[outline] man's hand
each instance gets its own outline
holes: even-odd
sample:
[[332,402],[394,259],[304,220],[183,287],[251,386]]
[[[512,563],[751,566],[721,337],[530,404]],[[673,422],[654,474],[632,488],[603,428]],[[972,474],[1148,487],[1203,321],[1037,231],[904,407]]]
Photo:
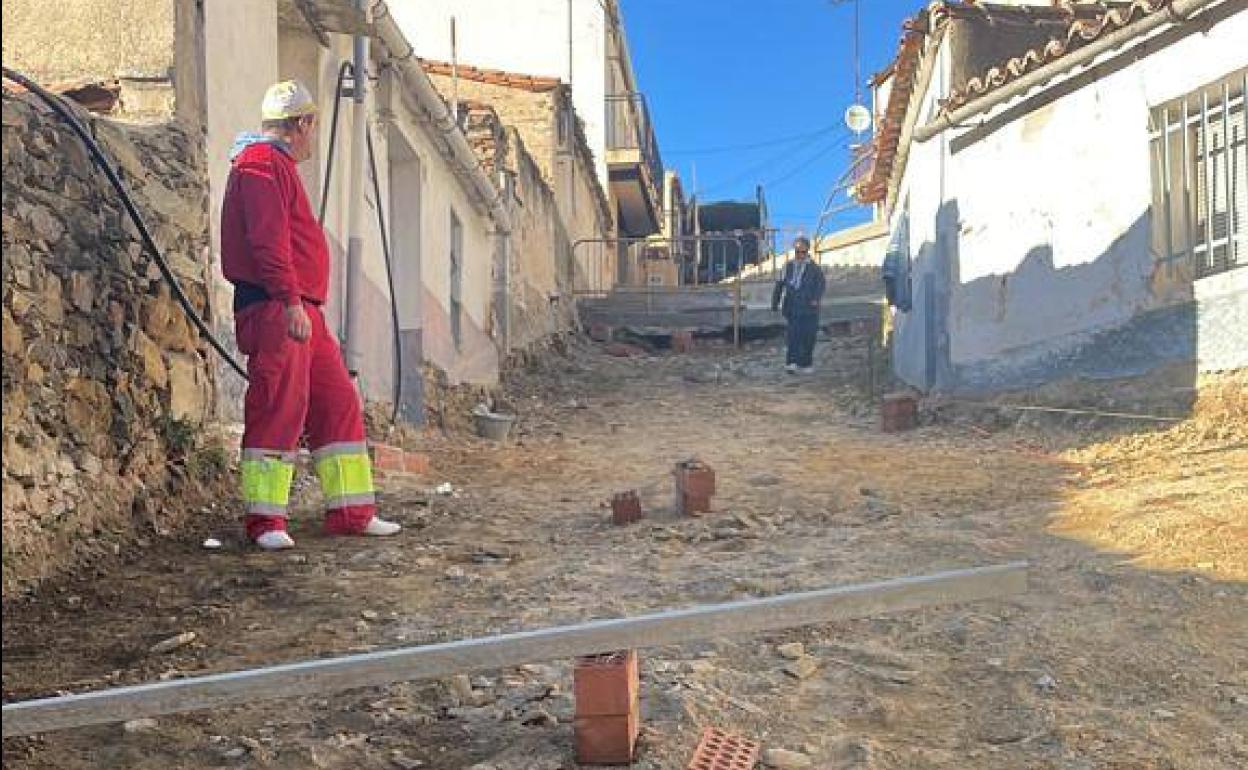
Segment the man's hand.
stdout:
[[302,304],[287,306],[285,309],[288,335],[293,339],[302,343],[310,338],[312,329],[311,320]]

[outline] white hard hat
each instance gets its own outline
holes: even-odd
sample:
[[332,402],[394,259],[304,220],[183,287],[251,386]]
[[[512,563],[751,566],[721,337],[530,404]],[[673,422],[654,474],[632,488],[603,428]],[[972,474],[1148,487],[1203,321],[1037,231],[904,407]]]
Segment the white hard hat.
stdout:
[[313,114],[318,110],[311,94],[303,84],[296,80],[286,80],[273,85],[266,91],[262,104],[262,120],[279,120],[300,117]]

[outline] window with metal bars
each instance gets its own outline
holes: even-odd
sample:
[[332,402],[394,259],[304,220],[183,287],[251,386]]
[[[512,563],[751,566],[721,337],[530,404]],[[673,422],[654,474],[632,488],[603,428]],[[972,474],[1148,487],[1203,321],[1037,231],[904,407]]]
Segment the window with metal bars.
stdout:
[[1245,95],[1248,91],[1248,69],[1243,69],[1194,92],[1152,110],[1150,120],[1153,191],[1153,250],[1165,261],[1185,261],[1191,265],[1197,278],[1248,265],[1248,129],[1245,122]]

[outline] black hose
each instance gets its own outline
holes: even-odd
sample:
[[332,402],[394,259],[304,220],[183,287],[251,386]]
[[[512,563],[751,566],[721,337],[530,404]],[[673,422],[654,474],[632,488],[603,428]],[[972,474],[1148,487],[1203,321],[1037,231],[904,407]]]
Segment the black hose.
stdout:
[[[365,126],[365,135],[381,242],[390,296],[394,354],[394,389],[392,402],[391,424],[397,424],[402,392],[403,362],[400,326],[389,242],[381,195],[374,145],[370,130]],[[319,221],[323,225],[333,171],[333,165],[338,129],[338,123],[346,76],[350,74],[354,79],[354,67],[351,61],[344,61],[339,66],[335,90],[334,105],[332,110],[325,176],[320,206]]]
[[330,184],[332,178],[337,136],[339,115],[344,81],[348,72],[353,73],[353,64],[349,61],[343,61],[339,68],[336,81],[335,96],[330,125],[330,130],[326,162],[325,178],[322,187],[322,194],[318,219],[318,223],[323,227],[327,208]]
[[168,263],[154,241],[143,219],[124,184],[106,158],[101,147],[57,96],[53,95],[24,75],[7,67],[2,67],[3,77],[21,85],[39,98],[68,125],[84,144],[96,165],[101,169],[122,200],[123,205],[139,232],[143,243],[152,256],[162,276],[170,286],[182,310],[212,346],[241,377],[247,379],[246,370],[214,335],[208,325],[199,315],[174,275]]
[[366,129],[366,141],[375,198],[377,216],[391,302],[391,311],[395,360],[394,392],[391,419],[392,424],[397,423],[400,401],[402,394],[403,361],[401,342],[400,322],[397,307],[397,297],[394,280],[385,218],[382,202],[373,141],[370,130]]

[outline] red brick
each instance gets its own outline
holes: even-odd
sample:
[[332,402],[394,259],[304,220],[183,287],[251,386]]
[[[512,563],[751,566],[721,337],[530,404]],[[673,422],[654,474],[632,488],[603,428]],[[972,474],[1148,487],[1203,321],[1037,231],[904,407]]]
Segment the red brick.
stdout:
[[574,720],[574,736],[577,762],[582,764],[611,765],[629,764],[634,760],[640,728],[640,705],[636,703],[626,715],[577,716]]
[[677,489],[679,493],[710,497],[714,495],[716,479],[714,470],[708,465],[701,461],[695,459],[679,462],[675,469]]
[[428,455],[421,452],[404,451],[404,471],[409,474],[420,475],[427,475],[430,471],[430,463]]
[[694,346],[692,331],[676,331],[671,334],[671,350],[675,353],[686,353],[692,350]]
[[679,495],[678,500],[678,508],[680,513],[684,515],[694,516],[700,513],[707,513],[711,512],[710,496],[706,495],[699,495],[684,493]]
[[631,490],[613,496],[611,503],[613,516],[613,523],[618,526],[629,524],[640,520],[644,517],[639,498],[636,492]]
[[371,446],[373,468],[385,471],[392,471],[403,472],[405,468],[404,451],[391,445],[376,443]]
[[686,770],[753,770],[758,760],[761,747],[758,742],[727,733],[716,728],[708,727],[704,733]]
[[881,431],[886,432],[899,432],[913,429],[917,421],[917,398],[911,394],[903,393],[895,393],[884,396],[881,409]]
[[577,717],[614,716],[628,715],[634,710],[639,699],[639,674],[638,657],[635,649],[602,655],[582,657],[577,660],[574,670],[574,688],[575,712]]

